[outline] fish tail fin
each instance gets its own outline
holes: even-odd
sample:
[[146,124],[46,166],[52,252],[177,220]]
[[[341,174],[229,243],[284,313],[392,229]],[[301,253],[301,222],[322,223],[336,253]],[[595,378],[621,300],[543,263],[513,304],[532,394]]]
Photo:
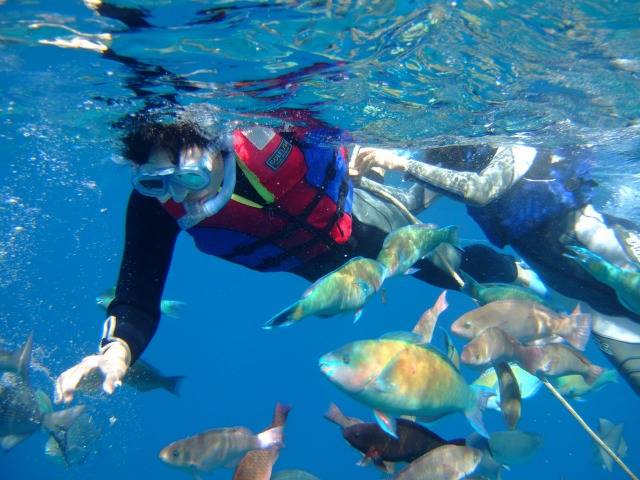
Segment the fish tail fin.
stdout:
[[473,394],[473,398],[469,407],[464,412],[467,419],[476,432],[486,438],[490,437],[483,422],[482,412],[486,409],[488,400],[488,399],[496,394],[485,386],[472,385],[471,388]]
[[605,370],[601,367],[596,365],[590,365],[588,371],[588,373],[585,379],[586,383],[590,385],[594,383],[600,376],[604,371]]
[[185,378],[185,376],[170,376],[165,379],[165,383],[164,388],[171,393],[176,396],[180,397],[180,390],[182,382]]
[[181,301],[171,300],[163,300],[161,303],[162,311],[164,314],[172,318],[179,318],[186,303]]
[[459,246],[459,238],[458,227],[454,225],[450,225],[452,226],[445,227],[447,231],[447,243],[449,243],[455,247]]
[[67,464],[67,432],[76,420],[85,412],[85,405],[80,405],[58,411],[44,414],[42,424],[45,429],[55,440],[58,444],[64,460]]
[[14,358],[16,371],[20,377],[26,380],[28,379],[29,367],[31,362],[31,358],[33,343],[33,337],[34,335],[32,331],[29,336],[21,348],[14,354]]
[[272,422],[272,427],[283,426],[285,424],[289,413],[292,407],[289,405],[277,402],[274,412]]
[[591,333],[592,317],[590,314],[581,312],[579,304],[577,304],[576,307],[570,316],[570,326],[568,334],[565,338],[570,345],[581,351],[585,349]]
[[279,448],[283,446],[283,426],[277,426],[268,429],[262,432],[257,435],[259,443],[259,448],[263,449],[268,448],[274,446]]
[[350,424],[347,418],[335,403],[331,403],[327,411],[324,415],[325,418],[343,428],[347,427]]
[[303,310],[300,299],[283,310],[265,323],[262,328],[265,329],[272,329],[278,327],[290,326],[301,319],[303,315]]

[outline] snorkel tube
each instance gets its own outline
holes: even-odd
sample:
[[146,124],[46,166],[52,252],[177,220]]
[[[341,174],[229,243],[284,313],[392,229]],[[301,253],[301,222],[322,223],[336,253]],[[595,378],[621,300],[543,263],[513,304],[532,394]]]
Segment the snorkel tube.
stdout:
[[231,198],[235,188],[236,180],[236,163],[234,153],[228,152],[223,156],[224,167],[222,184],[218,193],[212,197],[207,198],[202,202],[185,202],[184,206],[186,211],[185,215],[178,220],[178,223],[181,228],[186,230],[196,225],[206,218],[216,214],[224,207]]

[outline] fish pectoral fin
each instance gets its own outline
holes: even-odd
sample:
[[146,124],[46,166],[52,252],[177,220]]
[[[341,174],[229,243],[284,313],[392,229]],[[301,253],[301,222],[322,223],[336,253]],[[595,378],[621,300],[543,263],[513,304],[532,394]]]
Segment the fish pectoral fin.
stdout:
[[376,421],[383,431],[394,438],[398,438],[396,431],[396,422],[395,418],[391,417],[384,413],[378,410],[374,410],[374,414]]
[[0,445],[6,452],[22,441],[29,437],[29,434],[25,434],[23,435],[8,435],[0,438]]

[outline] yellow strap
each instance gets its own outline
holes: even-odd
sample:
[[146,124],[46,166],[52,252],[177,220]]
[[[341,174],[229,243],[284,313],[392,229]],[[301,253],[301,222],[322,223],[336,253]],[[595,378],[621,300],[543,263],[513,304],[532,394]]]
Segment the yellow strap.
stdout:
[[[269,204],[274,202],[275,200],[274,194],[269,191],[264,185],[262,185],[255,173],[250,170],[239,157],[237,154],[236,156],[237,163],[245,176],[250,183],[259,195]],[[256,205],[255,203],[252,205]]]
[[231,199],[232,200],[242,204],[248,206],[255,208],[263,208],[263,206],[252,201],[248,199],[236,194],[232,194]]

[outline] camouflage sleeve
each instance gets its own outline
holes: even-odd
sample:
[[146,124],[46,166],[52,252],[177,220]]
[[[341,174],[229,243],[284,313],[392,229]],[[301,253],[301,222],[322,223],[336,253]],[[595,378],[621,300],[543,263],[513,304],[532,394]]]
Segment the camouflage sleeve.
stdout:
[[516,145],[508,147],[498,147],[493,157],[485,168],[479,172],[461,171],[435,166],[424,162],[413,160],[408,160],[406,170],[410,175],[440,190],[461,198],[465,203],[476,206],[484,206],[502,195],[526,173],[531,166],[536,154],[535,148]]
[[107,309],[107,317],[100,346],[102,351],[112,341],[123,341],[129,348],[131,355],[131,363],[135,362],[150,342],[158,326],[160,315],[160,303],[177,236],[180,230],[176,222],[162,207],[156,199],[144,196],[133,190],[129,200],[126,218],[126,230],[124,250],[114,299]]

